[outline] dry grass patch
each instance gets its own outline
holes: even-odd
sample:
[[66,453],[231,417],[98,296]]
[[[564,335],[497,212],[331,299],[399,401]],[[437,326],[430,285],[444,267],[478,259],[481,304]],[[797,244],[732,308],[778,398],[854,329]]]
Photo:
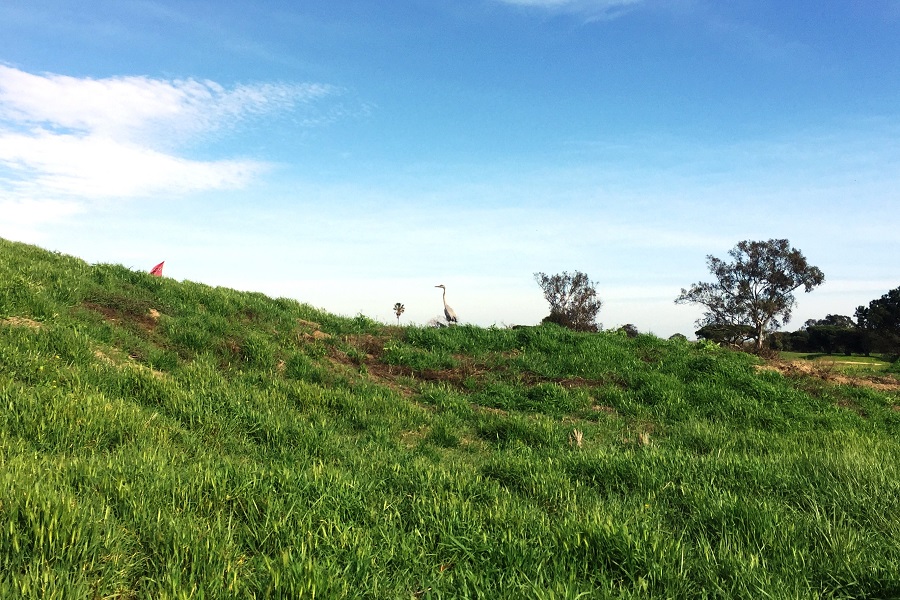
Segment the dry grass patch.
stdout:
[[321,331],[321,324],[303,319],[297,319],[296,322],[298,327],[297,338],[302,341],[320,341],[332,338],[331,334]]
[[32,329],[39,329],[42,327],[41,323],[25,317],[16,317],[14,316],[0,319],[0,325],[6,325],[16,327],[26,327]]

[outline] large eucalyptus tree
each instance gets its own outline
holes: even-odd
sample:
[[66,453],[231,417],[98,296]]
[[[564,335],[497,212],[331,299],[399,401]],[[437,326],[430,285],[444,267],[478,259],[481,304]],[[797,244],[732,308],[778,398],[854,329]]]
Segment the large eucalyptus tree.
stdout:
[[707,264],[716,281],[695,283],[688,289],[682,289],[675,302],[679,304],[701,304],[705,309],[703,317],[696,322],[700,326],[751,326],[755,351],[761,352],[766,333],[776,329],[790,320],[792,310],[796,302],[793,291],[801,287],[808,293],[824,281],[824,273],[818,268],[810,265],[800,251],[791,247],[788,239],[771,239],[767,241],[740,241],[729,253],[734,262],[727,262],[711,255],[707,255]]

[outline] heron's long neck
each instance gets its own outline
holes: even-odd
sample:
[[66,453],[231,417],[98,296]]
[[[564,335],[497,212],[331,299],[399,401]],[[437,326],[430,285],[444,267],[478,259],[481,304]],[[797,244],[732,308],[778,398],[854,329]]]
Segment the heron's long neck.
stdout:
[[443,301],[446,306],[446,290],[444,287],[443,292]]

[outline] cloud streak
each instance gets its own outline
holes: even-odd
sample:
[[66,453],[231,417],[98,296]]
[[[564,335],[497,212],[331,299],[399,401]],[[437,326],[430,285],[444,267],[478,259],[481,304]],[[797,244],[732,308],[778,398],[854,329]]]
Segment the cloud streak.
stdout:
[[36,75],[0,65],[0,118],[3,122],[100,135],[119,140],[153,141],[162,135],[169,139],[185,135],[194,136],[228,127],[232,127],[249,118],[293,109],[300,105],[311,103],[338,92],[334,87],[321,84],[275,84],[239,85],[229,90],[210,80],[164,80],[145,77],[118,77],[102,79],[82,78],[54,74]]
[[527,8],[542,9],[550,12],[576,14],[585,16],[592,20],[596,19],[611,18],[617,16],[626,10],[639,4],[645,0],[496,0],[505,4]]
[[157,151],[134,143],[124,142],[100,135],[85,135],[59,134],[40,129],[21,134],[0,134],[0,163],[4,163],[14,175],[7,190],[21,197],[45,196],[90,198],[139,197],[163,192],[181,194],[199,191],[241,187],[267,167],[261,162],[243,160],[194,161]]
[[253,118],[297,110],[339,93],[331,86],[319,84],[277,84],[239,85],[228,89],[213,81],[152,79],[147,77],[80,78],[55,74],[36,75],[0,64],[0,201],[13,202],[22,210],[35,206],[43,199],[87,201],[111,197],[131,198],[163,193],[181,194],[209,190],[241,188],[269,167],[265,163],[251,159],[194,160],[178,154],[179,148],[235,128]]

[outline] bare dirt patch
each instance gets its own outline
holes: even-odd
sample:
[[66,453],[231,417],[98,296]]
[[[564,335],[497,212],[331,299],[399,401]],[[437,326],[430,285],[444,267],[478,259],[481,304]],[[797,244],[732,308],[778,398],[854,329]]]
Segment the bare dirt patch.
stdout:
[[39,329],[42,327],[41,323],[25,317],[17,317],[13,316],[8,318],[0,319],[0,325],[7,325],[15,327],[26,327],[32,329]]
[[110,323],[134,323],[147,332],[153,332],[156,328],[160,317],[160,313],[154,309],[150,309],[145,313],[131,312],[124,310],[113,308],[92,302],[84,302],[82,306],[101,315]]
[[[827,364],[821,365],[807,361],[768,361],[766,364],[756,366],[757,370],[776,371],[787,377],[811,377],[823,380],[838,385],[850,385],[875,389],[881,391],[900,391],[900,381],[890,376],[854,376],[836,372]],[[866,363],[847,363],[851,364],[868,364]]]
[[601,412],[607,414],[611,416],[618,417],[619,415],[618,411],[615,408],[604,405],[595,404],[590,408],[595,412]]
[[303,319],[296,319],[297,329],[296,335],[298,339],[304,341],[322,341],[332,338],[332,336],[325,332],[321,331],[320,324]]
[[416,447],[427,435],[429,431],[428,426],[422,426],[414,430],[408,430],[401,433],[400,438],[401,443],[408,448]]

